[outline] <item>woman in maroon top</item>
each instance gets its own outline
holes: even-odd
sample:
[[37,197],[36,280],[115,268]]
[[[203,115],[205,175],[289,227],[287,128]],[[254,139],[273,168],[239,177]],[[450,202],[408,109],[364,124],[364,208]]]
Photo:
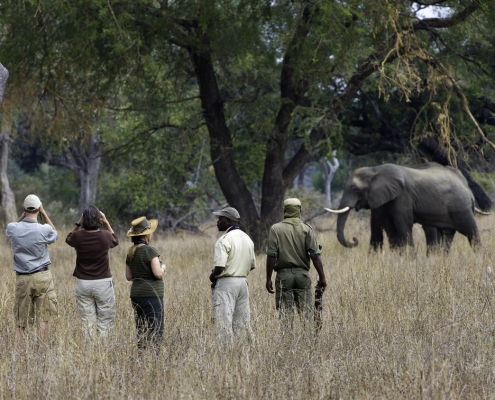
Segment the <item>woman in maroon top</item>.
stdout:
[[[66,243],[75,249],[77,254],[76,261],[76,266],[73,274],[76,278],[76,287],[75,291],[78,311],[83,324],[85,337],[89,339],[94,336],[95,327],[101,337],[109,337],[116,312],[115,298],[112,277],[109,267],[109,260],[108,253],[109,249],[118,246],[118,240],[105,215],[94,206],[90,205],[85,208],[83,213],[71,232],[67,236]],[[104,224],[107,230],[99,230]]]

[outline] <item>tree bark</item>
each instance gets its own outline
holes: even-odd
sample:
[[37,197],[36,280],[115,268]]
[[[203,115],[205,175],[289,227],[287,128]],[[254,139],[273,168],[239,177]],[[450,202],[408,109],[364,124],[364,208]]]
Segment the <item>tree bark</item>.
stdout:
[[[10,153],[10,144],[11,140],[10,135],[12,127],[12,119],[4,114],[2,119],[2,123],[0,137],[0,145],[1,149],[0,156],[0,205],[1,209],[0,216],[0,223],[6,224],[13,221],[17,220],[17,215],[14,192],[11,189],[7,173],[9,155]],[[8,71],[0,62],[0,107],[2,103],[6,85],[9,75]]]
[[322,164],[324,173],[325,193],[326,202],[327,206],[331,207],[332,203],[331,194],[331,183],[333,179],[335,173],[340,165],[338,160],[335,156],[337,152],[333,151],[333,158],[332,162],[325,157],[321,160]]
[[[232,137],[226,122],[224,111],[224,103],[219,90],[210,52],[196,53],[191,47],[189,49],[198,81],[203,112],[210,138],[210,154],[217,180],[228,203],[240,211],[242,220],[247,230],[251,232],[255,227],[258,215],[251,193],[238,171],[234,159]],[[207,38],[202,39],[208,43]]]
[[10,118],[7,118],[4,114],[1,131],[0,140],[1,151],[0,160],[0,182],[1,198],[0,205],[1,209],[0,216],[0,222],[4,225],[10,222],[17,220],[17,213],[14,194],[11,189],[7,173],[9,155],[10,151],[10,143],[11,141],[10,134],[12,126]]

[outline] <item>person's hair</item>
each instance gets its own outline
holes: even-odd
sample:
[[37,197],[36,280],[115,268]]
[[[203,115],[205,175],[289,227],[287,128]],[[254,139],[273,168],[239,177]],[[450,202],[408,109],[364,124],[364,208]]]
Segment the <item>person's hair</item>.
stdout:
[[129,249],[128,254],[129,260],[133,261],[132,260],[135,254],[137,247],[140,243],[139,242],[143,240],[149,243],[150,238],[150,234],[147,235],[133,236],[130,238],[134,245]]
[[99,229],[102,225],[101,219],[101,214],[97,207],[93,206],[94,205],[90,205],[85,208],[83,212],[83,216],[82,227],[86,230],[92,230]]

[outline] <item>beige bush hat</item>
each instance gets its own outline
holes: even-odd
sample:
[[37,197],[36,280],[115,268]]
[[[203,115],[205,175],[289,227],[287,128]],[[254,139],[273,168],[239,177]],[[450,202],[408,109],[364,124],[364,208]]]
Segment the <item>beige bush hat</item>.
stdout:
[[143,216],[136,219],[131,222],[131,227],[127,233],[127,236],[131,237],[132,236],[141,236],[150,234],[156,230],[158,223],[157,219],[151,219],[148,221],[145,216]]
[[39,209],[41,205],[41,201],[40,201],[39,197],[33,194],[30,194],[25,198],[24,203],[24,208],[29,211],[35,211]]

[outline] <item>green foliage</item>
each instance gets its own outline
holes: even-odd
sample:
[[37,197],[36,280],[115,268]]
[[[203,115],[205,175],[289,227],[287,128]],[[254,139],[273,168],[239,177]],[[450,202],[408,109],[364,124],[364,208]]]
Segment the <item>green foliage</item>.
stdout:
[[[279,169],[285,169],[302,144],[315,160],[337,149],[357,154],[373,153],[366,161],[368,165],[410,158],[418,141],[426,136],[437,137],[446,148],[464,148],[474,153],[480,137],[448,77],[449,73],[464,90],[475,109],[484,107],[481,97],[493,98],[494,61],[492,24],[495,8],[492,1],[479,0],[482,11],[455,27],[413,32],[407,29],[418,21],[412,1],[317,1],[265,0],[175,1],[121,0],[27,1],[8,0],[1,3],[0,58],[12,74],[4,106],[37,137],[31,141],[55,155],[68,142],[83,146],[89,136],[101,138],[104,155],[99,185],[98,204],[112,216],[134,216],[148,212],[172,219],[222,200],[210,169],[209,142],[204,124],[205,98],[199,99],[198,72],[190,59],[202,54],[211,58],[216,80],[209,85],[218,85],[221,97],[214,100],[224,114],[233,146],[222,151],[234,153],[235,168],[256,199],[265,192],[260,185],[266,172],[267,143],[279,133],[285,154]],[[58,202],[73,202],[74,189],[66,190],[68,184],[78,185],[71,173],[48,177],[58,187],[52,191]],[[357,68],[369,56],[375,57],[377,72],[362,79]],[[339,168],[332,185],[335,191],[345,182],[346,172],[361,162]],[[284,126],[275,125],[281,107],[295,100]],[[466,2],[451,0],[441,3],[455,12],[464,8]],[[396,39],[381,56],[380,51],[390,37]],[[356,85],[356,91],[340,101],[351,85]],[[311,13],[311,18],[303,24],[304,13]],[[315,186],[321,187],[321,178],[315,177]],[[493,136],[492,128],[486,128],[488,138]],[[314,132],[323,132],[316,141]]]
[[486,173],[474,171],[473,170],[471,174],[473,178],[489,195],[492,199],[495,192],[495,173]]
[[302,220],[316,214],[320,213],[322,209],[322,204],[325,204],[325,197],[321,192],[312,190],[310,191],[306,191],[299,188],[293,188],[288,190],[286,197],[288,198],[293,197],[297,198],[301,201],[302,207]]
[[20,216],[22,212],[22,203],[25,197],[29,194],[35,194],[39,196],[52,221],[56,224],[71,224],[77,215],[77,204],[79,192],[78,184],[76,176],[69,170],[42,164],[39,169],[28,174],[19,169],[15,162],[10,160],[8,168],[10,184],[16,199],[17,210]]

